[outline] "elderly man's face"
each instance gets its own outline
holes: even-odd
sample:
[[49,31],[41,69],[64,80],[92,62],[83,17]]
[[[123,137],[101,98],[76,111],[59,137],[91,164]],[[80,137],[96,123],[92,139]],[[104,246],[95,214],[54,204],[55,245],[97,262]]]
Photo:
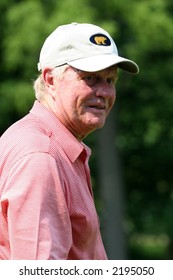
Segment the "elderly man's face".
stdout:
[[101,128],[104,124],[107,117],[114,103],[116,98],[116,94],[115,85],[117,78],[117,68],[114,66],[101,71],[95,72],[84,72],[70,67],[63,73],[63,77],[56,79],[55,84],[55,94],[56,110],[55,114],[59,119],[78,139],[82,139],[91,132],[98,128]]

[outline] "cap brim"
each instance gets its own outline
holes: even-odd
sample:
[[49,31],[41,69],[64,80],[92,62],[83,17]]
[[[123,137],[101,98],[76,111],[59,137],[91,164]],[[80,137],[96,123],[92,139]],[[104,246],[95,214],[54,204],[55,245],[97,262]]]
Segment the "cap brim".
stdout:
[[101,54],[103,55],[99,55],[85,58],[79,59],[72,61],[68,62],[67,64],[73,67],[83,71],[91,72],[95,72],[106,69],[107,68],[114,65],[117,65],[117,67],[132,74],[136,74],[139,72],[139,68],[137,64],[131,60],[126,59],[117,55],[111,54]]

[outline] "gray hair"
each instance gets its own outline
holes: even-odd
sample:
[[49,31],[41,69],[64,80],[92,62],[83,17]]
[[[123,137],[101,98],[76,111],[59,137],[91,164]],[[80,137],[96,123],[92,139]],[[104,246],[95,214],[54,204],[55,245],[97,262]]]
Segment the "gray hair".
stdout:
[[[35,81],[34,80],[33,86],[35,94],[36,99],[39,101],[43,100],[46,93],[45,88],[45,83],[43,79],[42,75],[41,73]],[[58,67],[56,67],[52,69],[52,73],[55,77],[59,78],[63,76],[62,75],[69,66],[66,64]]]

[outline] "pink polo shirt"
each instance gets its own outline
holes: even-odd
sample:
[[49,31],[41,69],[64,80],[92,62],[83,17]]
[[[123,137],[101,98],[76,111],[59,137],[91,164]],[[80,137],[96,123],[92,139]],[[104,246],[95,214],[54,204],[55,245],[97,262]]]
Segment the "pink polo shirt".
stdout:
[[100,233],[98,217],[95,209],[88,165],[90,150],[85,144],[79,142],[48,109],[36,101],[29,114],[13,125],[4,133],[0,139],[0,259],[23,259],[34,260],[38,259],[47,260],[79,260],[77,259],[102,260],[107,259]]

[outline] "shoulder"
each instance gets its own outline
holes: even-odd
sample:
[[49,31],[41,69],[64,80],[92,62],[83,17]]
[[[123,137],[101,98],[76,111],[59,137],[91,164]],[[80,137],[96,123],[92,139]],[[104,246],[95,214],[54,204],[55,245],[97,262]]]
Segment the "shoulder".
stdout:
[[49,151],[51,131],[45,127],[43,123],[38,119],[29,114],[25,117],[20,120],[7,129],[0,139],[0,152],[1,156],[0,163],[5,160],[6,161],[14,159],[16,160],[28,154],[41,152],[46,153],[50,152]]

